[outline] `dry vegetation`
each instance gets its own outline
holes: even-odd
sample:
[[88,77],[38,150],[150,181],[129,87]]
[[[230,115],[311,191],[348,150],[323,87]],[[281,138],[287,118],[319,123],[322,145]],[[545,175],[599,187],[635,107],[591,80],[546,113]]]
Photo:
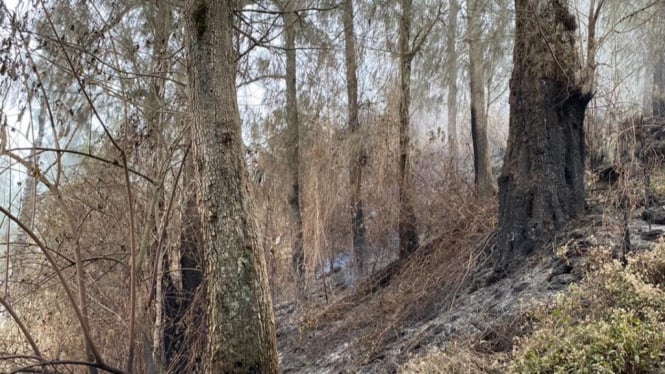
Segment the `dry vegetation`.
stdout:
[[[479,261],[485,257],[493,222],[493,204],[478,202],[472,206],[468,203],[459,204],[456,211],[446,212],[440,217],[441,227],[414,255],[404,262],[396,262],[381,270],[359,284],[353,293],[306,317],[304,323],[307,328],[325,331],[314,342],[312,355],[317,356],[317,349],[324,352],[337,342],[344,341],[352,343],[357,353],[356,359],[358,364],[364,363],[381,354],[387,342],[396,338],[403,329],[431,318],[443,308],[449,308],[454,302],[455,298]],[[457,194],[458,201],[468,201],[471,195],[461,196]],[[326,324],[334,324],[333,328],[327,328]]]
[[[309,131],[303,152],[307,157],[304,221],[310,300],[296,307],[291,306],[293,291],[284,187],[279,157],[257,151],[255,167],[263,180],[254,185],[260,226],[269,265],[278,319],[278,334],[284,361],[292,358],[291,353],[298,350],[311,364],[334,360],[340,346],[354,354],[342,367],[355,368],[381,361],[380,369],[419,373],[455,372],[470,373],[532,372],[537,367],[574,359],[561,347],[544,361],[532,361],[548,349],[539,346],[568,343],[550,340],[567,315],[570,335],[563,336],[581,347],[591,347],[587,357],[597,354],[592,345],[576,340],[587,329],[604,328],[596,323],[608,323],[627,328],[616,334],[633,333],[636,305],[616,303],[625,294],[610,294],[589,304],[586,297],[625,283],[637,284],[635,294],[626,294],[642,308],[645,302],[659,302],[662,283],[658,252],[628,255],[630,265],[624,269],[612,260],[623,240],[626,214],[632,217],[643,211],[646,196],[653,200],[662,199],[662,166],[656,157],[645,160],[634,157],[615,168],[620,177],[608,184],[598,173],[589,175],[589,213],[571,228],[570,237],[551,251],[571,266],[576,277],[588,279],[568,293],[551,299],[553,292],[541,292],[544,301],[531,310],[524,305],[523,314],[503,316],[480,311],[482,330],[470,335],[448,336],[443,329],[426,323],[454,311],[461,300],[492,283],[485,270],[491,267],[491,253],[496,223],[495,200],[479,200],[463,172],[437,152],[423,153],[415,171],[418,200],[418,223],[424,235],[421,248],[406,261],[395,261],[395,171],[388,162],[396,148],[379,129],[391,129],[380,119],[366,136],[373,149],[365,172],[364,203],[372,218],[368,222],[368,236],[377,268],[348,288],[341,290],[331,277],[317,279],[314,273],[324,260],[348,249],[350,238],[345,190],[335,187],[348,183],[345,156],[349,154],[347,139],[334,132]],[[109,362],[122,362],[125,354],[128,278],[126,243],[128,214],[124,185],[116,183],[120,169],[103,169],[87,162],[60,192],[64,203],[46,193],[39,196],[35,230],[57,257],[58,266],[76,293],[77,276],[72,259],[76,247],[86,255],[86,285],[90,298],[89,322],[96,342]],[[19,257],[23,265],[13,272],[12,303],[44,353],[52,357],[81,357],[83,347],[75,319],[62,288],[38,249],[33,246]],[[640,358],[643,365],[660,365],[656,335],[651,334],[664,323],[656,310],[643,321],[641,336],[617,336],[597,344],[609,344],[618,339],[634,339]],[[30,349],[16,325],[6,318],[0,327],[3,335],[0,350],[17,358],[4,364],[29,364],[20,356]],[[171,240],[181,237],[186,204],[177,204],[164,235]],[[139,281],[139,300],[149,300],[154,265],[145,262]],[[135,214],[146,218],[152,196],[150,190],[136,189]],[[187,178],[178,178],[169,192],[177,202],[192,199]],[[141,340],[148,344],[154,310],[140,308]],[[198,328],[192,311],[177,321],[161,320],[165,324],[176,324],[191,334]],[[182,276],[171,261],[161,265],[175,288],[181,288]],[[621,315],[605,310],[609,302],[627,312]],[[633,138],[628,155],[644,147]],[[579,315],[598,316],[586,322],[574,320]],[[68,221],[65,210],[81,212]],[[648,295],[639,294],[644,287],[650,290]],[[508,287],[515,287],[518,282],[511,280]],[[140,351],[152,349],[139,344]],[[195,338],[189,344],[203,344]],[[616,292],[634,292],[625,288]]]
[[[285,360],[301,360],[300,365],[285,364],[286,370],[328,372],[362,368],[371,372],[394,371],[409,373],[504,373],[557,372],[567,361],[569,370],[595,372],[602,369],[595,363],[609,360],[607,356],[595,357],[602,349],[615,350],[618,358],[604,367],[611,372],[651,372],[663,364],[663,351],[657,343],[663,321],[659,313],[648,316],[638,333],[631,319],[647,302],[652,304],[662,290],[659,260],[664,247],[642,240],[643,230],[636,222],[644,209],[663,200],[661,191],[662,163],[630,156],[612,167],[618,174],[616,179],[606,180],[605,168],[588,175],[588,211],[556,240],[541,258],[536,258],[509,280],[496,283],[486,269],[491,268],[491,251],[496,215],[494,202],[477,200],[470,187],[456,178],[440,178],[447,182],[442,188],[448,193],[425,193],[419,211],[423,223],[435,229],[421,248],[406,261],[393,263],[360,282],[354,289],[342,291],[328,304],[318,299],[296,311],[297,317],[277,311],[283,325],[293,324],[293,330],[282,327],[281,342]],[[466,323],[477,323],[479,327],[470,333],[450,334],[446,323],[431,323],[436,320],[453,323],[459,313],[472,313]],[[450,175],[453,171],[440,164],[426,171],[427,175]],[[583,352],[559,350],[539,361],[555,344],[564,347],[572,345]],[[610,346],[624,340],[636,346],[623,354]],[[627,155],[643,149],[641,144],[636,145],[633,137],[630,143],[623,142]],[[590,341],[578,341],[588,329],[603,331]],[[487,307],[498,302],[518,304],[505,309]],[[631,247],[626,251],[626,226],[632,234]],[[489,299],[470,301],[475,294],[493,297]],[[570,324],[569,330],[561,330],[562,320]],[[633,301],[623,304],[615,299],[625,297]],[[617,326],[614,332],[605,331],[603,326]],[[569,290],[566,286],[578,280],[583,281]],[[654,289],[647,296],[640,289]],[[624,268],[620,261],[626,261],[630,264]],[[591,305],[587,297],[597,298]],[[650,275],[643,277],[645,267]],[[615,314],[624,309],[628,314]],[[652,176],[647,183],[644,175]],[[426,192],[427,185],[419,185]]]
[[[480,199],[474,191],[470,159],[451,159],[438,132],[429,142],[412,148],[416,219],[422,245],[412,256],[398,261],[398,99],[389,77],[384,84],[385,103],[361,107],[361,132],[351,138],[338,114],[344,110],[338,102],[325,117],[319,103],[301,104],[301,199],[308,299],[296,304],[291,254],[292,234],[289,223],[287,147],[281,108],[257,123],[259,144],[247,150],[255,217],[267,262],[276,314],[282,367],[289,372],[341,372],[367,368],[367,372],[442,373],[624,372],[631,373],[665,371],[664,244],[655,248],[634,223],[647,207],[665,206],[664,121],[631,117],[610,134],[612,150],[588,138],[589,154],[613,153],[616,161],[587,172],[587,214],[554,240],[546,251],[510,278],[494,280],[492,266],[497,212],[496,199]],[[191,372],[200,361],[205,335],[203,287],[191,292],[192,284],[200,274],[200,232],[187,123],[184,86],[167,86],[159,104],[131,96],[156,82],[111,70],[105,74],[138,84],[113,93],[103,84],[97,91],[106,110],[123,114],[122,125],[108,124],[135,170],[126,181],[120,155],[108,139],[85,127],[92,110],[75,95],[54,105],[55,119],[43,120],[51,136],[72,150],[85,149],[82,155],[66,154],[58,164],[55,151],[3,150],[1,176],[16,168],[40,185],[28,199],[15,193],[15,206],[30,201],[24,229],[35,236],[15,247],[18,235],[6,236],[1,295],[16,315],[0,314],[0,373],[34,366],[40,354],[55,361],[45,367],[53,372],[80,373],[86,356],[82,335],[86,329],[107,366],[123,368],[127,359],[132,289],[136,294],[136,367],[146,372],[170,350],[176,358],[164,372]],[[321,277],[320,268],[352,247],[349,165],[361,145],[368,155],[362,171],[362,196],[370,261],[366,274],[356,274],[352,269]],[[112,40],[127,51],[129,63],[118,56],[98,56],[127,65],[159,65],[165,61],[137,61],[133,39]],[[95,38],[95,44],[69,50],[72,56],[86,61],[84,50],[114,49]],[[62,86],[79,93],[84,89],[65,68]],[[52,42],[44,53],[65,66],[58,43]],[[173,80],[183,79],[181,55],[172,57]],[[497,123],[490,131],[499,147],[506,138]],[[466,124],[460,124],[460,146],[470,148]],[[154,120],[164,133],[153,138],[145,126]],[[26,86],[52,86],[26,73]],[[66,121],[80,121],[70,137],[61,126]],[[136,251],[136,288],[131,283],[132,250]],[[18,137],[6,123],[0,127],[1,136]],[[21,69],[32,70],[27,60],[16,64]],[[34,102],[52,100],[43,91]],[[85,307],[85,322],[73,311]],[[37,167],[25,160],[43,157]],[[83,26],[77,24],[68,31],[76,35]],[[89,65],[93,78],[102,68]],[[74,119],[72,107],[83,106]],[[625,248],[627,229],[632,248]],[[4,138],[8,149],[17,144]]]
[[525,304],[513,327],[503,332],[508,344],[499,351],[483,349],[487,335],[454,341],[442,348],[435,348],[401,366],[399,371],[405,373],[560,373],[567,372],[590,373],[604,372],[621,373],[653,373],[665,371],[665,339],[662,333],[665,321],[662,311],[665,295],[663,258],[665,249],[662,239],[654,244],[645,241],[644,229],[634,222],[644,211],[660,204],[665,196],[662,192],[662,144],[654,134],[664,129],[658,120],[633,118],[624,122],[620,139],[621,161],[609,167],[605,165],[588,179],[588,207],[586,216],[577,222],[569,240],[554,249],[555,255],[581,274],[582,281],[550,297],[535,298]]

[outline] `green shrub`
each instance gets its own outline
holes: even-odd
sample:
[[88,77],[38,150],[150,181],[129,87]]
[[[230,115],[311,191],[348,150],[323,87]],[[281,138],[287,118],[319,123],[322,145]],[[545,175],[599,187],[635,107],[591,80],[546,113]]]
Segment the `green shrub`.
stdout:
[[531,313],[535,328],[532,334],[516,342],[510,372],[521,373],[665,373],[665,293],[663,287],[665,276],[665,246],[661,245],[657,250],[639,255],[625,269],[616,263],[608,264],[578,285],[572,285],[567,293],[559,295],[551,306],[537,306]]

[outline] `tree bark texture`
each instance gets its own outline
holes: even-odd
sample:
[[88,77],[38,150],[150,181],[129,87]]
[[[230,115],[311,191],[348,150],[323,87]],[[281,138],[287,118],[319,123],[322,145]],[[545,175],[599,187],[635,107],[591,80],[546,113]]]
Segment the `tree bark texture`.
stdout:
[[410,90],[411,64],[413,56],[410,46],[410,40],[412,9],[412,0],[401,0],[402,11],[399,23],[399,67],[400,87],[399,116],[399,175],[400,179],[399,190],[399,212],[398,231],[400,244],[399,253],[399,258],[405,258],[416,250],[418,246],[418,240],[414,206],[409,155],[410,139],[410,124],[409,120],[410,108]]
[[357,273],[361,276],[364,272],[364,264],[366,256],[366,248],[364,218],[363,203],[361,195],[362,173],[365,162],[365,152],[360,133],[358,98],[358,88],[357,71],[358,65],[355,45],[353,0],[343,0],[343,17],[345,48],[345,56],[348,110],[348,132],[352,143],[351,147],[352,151],[349,171],[350,175],[350,185],[351,195],[350,199],[351,213],[352,241]]
[[197,188],[197,197],[203,232],[205,264],[204,268],[207,302],[206,315],[207,323],[206,344],[203,367],[205,373],[278,373],[278,364],[273,313],[263,251],[259,244],[256,224],[253,216],[240,127],[240,119],[235,88],[236,54],[232,44],[234,0],[188,0],[185,12],[188,60],[188,79],[191,111],[193,116],[192,131]]
[[292,264],[296,280],[297,296],[302,299],[305,295],[305,263],[303,243],[303,233],[301,209],[300,178],[300,126],[298,113],[297,92],[296,28],[298,20],[293,1],[287,0],[283,8],[284,33],[286,61],[286,84],[287,152],[287,163],[290,170],[290,188],[288,200],[292,234]]
[[470,108],[471,112],[471,125],[474,160],[474,177],[477,194],[485,199],[493,194],[492,177],[487,132],[487,121],[484,67],[484,58],[481,38],[482,34],[482,28],[480,4],[480,0],[467,0],[467,18],[469,53]]
[[516,32],[514,50],[514,66],[510,83],[510,127],[507,151],[499,183],[498,271],[508,271],[518,265],[522,258],[538,249],[568,223],[582,212],[584,207],[584,113],[592,94],[585,83],[579,62],[579,57],[574,47],[576,23],[574,16],[568,11],[568,3],[564,0],[543,1],[531,0],[516,0]]

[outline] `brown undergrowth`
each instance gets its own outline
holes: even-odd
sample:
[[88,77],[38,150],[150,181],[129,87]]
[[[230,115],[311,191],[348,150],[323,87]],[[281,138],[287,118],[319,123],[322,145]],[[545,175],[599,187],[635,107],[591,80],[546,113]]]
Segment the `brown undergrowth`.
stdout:
[[317,312],[308,312],[301,326],[301,339],[317,338],[306,344],[309,357],[317,357],[342,343],[347,342],[354,345],[354,366],[361,365],[381,356],[389,342],[399,339],[404,330],[432,317],[443,309],[451,307],[456,297],[478,264],[485,259],[493,238],[496,206],[494,201],[481,201],[468,189],[460,188],[449,192],[439,200],[440,208],[439,221],[431,238],[422,243],[418,251],[408,258],[395,262],[361,282],[353,292]]

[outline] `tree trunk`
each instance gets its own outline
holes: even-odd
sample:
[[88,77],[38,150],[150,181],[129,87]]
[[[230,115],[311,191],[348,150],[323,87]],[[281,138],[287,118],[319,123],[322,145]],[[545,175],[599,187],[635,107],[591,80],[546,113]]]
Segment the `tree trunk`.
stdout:
[[[652,105],[653,117],[665,117],[665,48],[657,48],[655,58],[653,69],[653,84]],[[663,43],[661,40],[656,43]]]
[[354,35],[354,12],[352,0],[345,0],[343,4],[343,17],[345,48],[345,55],[348,110],[348,131],[352,144],[351,149],[350,176],[351,198],[351,222],[353,241],[352,241],[357,273],[361,276],[364,272],[364,264],[366,256],[366,250],[363,203],[361,196],[362,172],[365,161],[365,152],[359,131],[360,130],[358,100],[357,63]]
[[457,130],[456,122],[457,118],[457,99],[458,89],[457,85],[458,67],[458,59],[456,47],[457,35],[457,19],[459,11],[459,5],[456,0],[449,0],[449,20],[447,34],[447,51],[448,63],[446,68],[448,76],[447,111],[447,121],[448,137],[449,153],[455,163],[455,169],[457,165],[456,161],[459,154]]
[[[166,236],[153,243],[148,253],[160,255],[158,259],[151,259],[151,263],[156,263],[160,275],[157,280],[154,307],[153,339],[151,357],[144,352],[144,356],[159,364],[158,372],[177,373],[185,372],[192,373],[200,373],[200,355],[194,342],[202,333],[198,330],[202,324],[202,310],[192,310],[193,307],[201,308],[200,304],[194,304],[195,295],[201,282],[202,244],[200,225],[194,194],[188,193],[181,202],[183,214],[179,228],[181,236],[172,238],[176,245],[162,245],[163,251],[156,246],[169,242]],[[144,110],[148,133],[146,141],[148,153],[144,156],[151,161],[151,170],[166,173],[160,166],[164,163],[166,147],[164,133],[167,120],[164,115],[166,107],[166,83],[172,62],[169,51],[169,43],[173,25],[173,8],[167,0],[144,3],[147,22],[153,32],[151,77],[148,93],[145,97]],[[156,206],[149,211],[158,211],[162,217],[166,212],[164,190],[161,186],[155,186],[154,190]],[[161,234],[155,217],[151,214],[145,228],[152,227],[151,238]],[[185,181],[193,181],[194,167],[190,157],[186,160]],[[148,232],[146,231],[141,250],[147,245]],[[164,180],[164,174],[154,176],[155,180]]]
[[516,25],[514,53],[514,66],[510,83],[510,127],[507,151],[499,183],[499,196],[498,271],[502,273],[517,267],[522,258],[536,250],[553,237],[556,232],[582,212],[584,207],[584,113],[592,94],[583,77],[575,47],[575,18],[568,10],[568,3],[564,0],[545,2],[534,0],[516,0]]
[[304,259],[303,236],[300,196],[300,135],[297,99],[297,86],[296,36],[297,17],[294,6],[294,1],[287,1],[283,9],[284,31],[286,62],[286,107],[287,129],[287,164],[290,169],[291,187],[289,194],[289,210],[292,233],[292,264],[296,280],[297,294],[300,300],[305,297],[305,264]]
[[467,5],[467,14],[469,57],[470,100],[471,116],[471,125],[474,156],[474,173],[476,190],[480,197],[487,198],[493,194],[492,178],[487,131],[487,119],[484,77],[483,54],[481,40],[482,31],[480,5],[478,0],[468,0]]
[[[663,39],[665,36],[665,27],[659,22],[656,27],[655,37],[653,41],[653,56],[654,60],[653,71],[652,108],[653,116],[661,118],[665,116],[665,42]],[[658,5],[656,12],[660,19],[665,16],[665,1]]]
[[399,74],[400,78],[399,125],[399,176],[400,180],[399,191],[399,216],[398,229],[400,244],[399,257],[404,258],[414,252],[418,246],[418,240],[413,199],[409,156],[410,138],[410,127],[409,120],[411,63],[413,58],[413,54],[410,48],[410,39],[412,8],[412,0],[401,0],[402,11],[399,24]]
[[235,85],[236,63],[236,52],[232,46],[234,1],[188,0],[185,12],[188,60],[188,84],[191,110],[193,117],[192,128],[198,204],[203,230],[207,307],[206,311],[207,329],[203,368],[206,373],[278,373],[278,364],[273,313],[263,250],[259,244],[249,193],[248,176],[245,163]]

